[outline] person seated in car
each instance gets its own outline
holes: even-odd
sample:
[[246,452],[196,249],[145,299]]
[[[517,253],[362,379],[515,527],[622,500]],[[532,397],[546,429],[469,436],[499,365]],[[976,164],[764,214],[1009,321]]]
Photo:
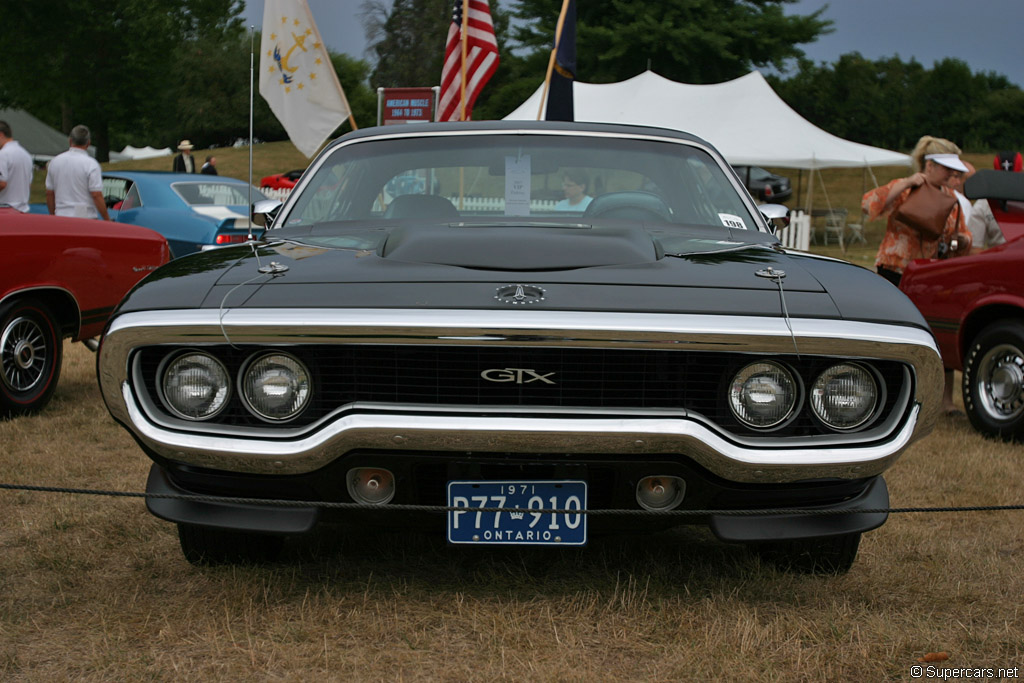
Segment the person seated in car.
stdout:
[[566,211],[583,212],[592,201],[592,197],[587,194],[589,179],[585,172],[577,170],[569,170],[564,173],[562,186],[566,197],[555,205],[554,210],[559,211]]

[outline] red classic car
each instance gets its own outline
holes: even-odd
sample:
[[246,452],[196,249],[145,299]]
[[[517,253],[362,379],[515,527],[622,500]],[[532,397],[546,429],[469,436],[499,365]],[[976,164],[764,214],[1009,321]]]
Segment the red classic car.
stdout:
[[37,411],[47,404],[56,386],[62,362],[62,339],[85,340],[99,335],[110,314],[130,288],[150,272],[171,259],[166,239],[149,229],[94,220],[23,214],[8,207],[0,207],[0,239],[3,243],[0,273],[0,417]]
[[260,182],[260,187],[274,189],[290,189],[294,187],[303,173],[305,169],[297,169],[284,173],[276,174],[263,177]]
[[970,199],[986,198],[1007,242],[984,251],[948,260],[915,260],[905,270],[900,287],[915,303],[931,327],[946,366],[963,371],[963,402],[972,425],[983,433],[1009,440],[1024,440],[1024,203],[1024,173],[980,171],[966,182],[965,192]]

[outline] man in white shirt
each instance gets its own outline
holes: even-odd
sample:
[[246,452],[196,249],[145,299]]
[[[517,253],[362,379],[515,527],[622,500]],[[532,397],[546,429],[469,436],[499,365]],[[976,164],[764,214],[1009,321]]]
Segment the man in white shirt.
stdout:
[[[967,224],[973,238],[972,254],[1005,243],[1006,239],[992,212],[990,200],[981,198],[974,203],[972,213]],[[995,156],[993,169],[1011,172],[1022,172],[1022,155],[1018,152],[1000,152]]]
[[29,208],[30,189],[33,173],[33,165],[31,156],[12,136],[12,131],[7,121],[0,121],[0,205],[7,204],[22,212],[27,212]]
[[975,202],[967,227],[971,231],[973,239],[972,253],[976,253],[1001,244],[1005,243],[1006,239],[992,212],[989,200],[982,198]]
[[92,138],[89,129],[83,125],[73,127],[69,139],[70,149],[58,155],[49,163],[45,182],[46,190],[46,200],[49,213],[59,216],[87,218],[96,218],[101,216],[105,221],[110,219],[102,193],[102,178],[100,165],[86,152]]

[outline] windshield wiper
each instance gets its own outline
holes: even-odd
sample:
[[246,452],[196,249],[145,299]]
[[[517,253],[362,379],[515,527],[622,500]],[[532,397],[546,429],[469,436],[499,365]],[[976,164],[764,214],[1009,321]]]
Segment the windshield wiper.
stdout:
[[665,256],[694,260],[713,259],[720,256],[739,253],[747,251],[766,251],[776,253],[784,253],[784,250],[777,244],[745,243],[723,248],[700,251],[686,252],[666,252]]

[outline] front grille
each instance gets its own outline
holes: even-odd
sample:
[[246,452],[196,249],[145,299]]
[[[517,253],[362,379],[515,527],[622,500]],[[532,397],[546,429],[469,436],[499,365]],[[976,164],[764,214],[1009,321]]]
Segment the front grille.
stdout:
[[[713,389],[720,373],[701,365],[691,356],[662,352],[571,349],[378,347],[353,349],[351,353],[319,353],[316,361],[326,377],[339,378],[338,384],[323,389],[332,402],[355,400],[441,404],[664,408],[678,408],[689,394],[697,395]],[[498,382],[480,376],[485,372]]]
[[[309,346],[287,347],[307,365],[314,379],[314,400],[310,407],[287,427],[307,425],[342,406],[356,402],[398,404],[631,409],[687,409],[735,433],[751,433],[735,421],[725,402],[725,386],[738,369],[755,358],[751,355],[679,350],[559,348],[381,345]],[[903,364],[877,361],[872,362],[886,384],[887,404],[884,415],[892,408],[904,379]],[[839,359],[774,356],[799,372],[806,389],[821,370]],[[140,368],[150,395],[155,397],[157,368],[168,353],[167,347],[152,347],[141,350]],[[235,378],[250,356],[267,348],[205,347],[221,359]],[[227,409],[214,422],[267,426],[251,415],[234,395]],[[786,429],[786,434],[814,434],[823,432],[806,410]],[[507,381],[488,381],[484,375]]]

